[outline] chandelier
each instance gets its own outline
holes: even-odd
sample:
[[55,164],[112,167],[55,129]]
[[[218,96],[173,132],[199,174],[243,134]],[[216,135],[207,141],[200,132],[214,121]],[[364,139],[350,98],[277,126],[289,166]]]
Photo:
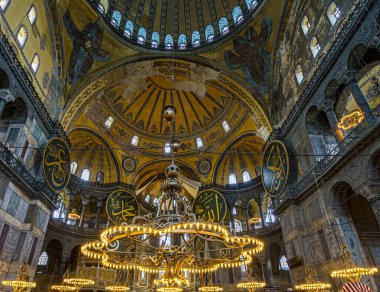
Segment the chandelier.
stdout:
[[24,290],[25,289],[31,288],[35,288],[36,287],[36,283],[34,282],[27,281],[25,274],[26,270],[26,264],[22,264],[20,267],[19,272],[19,274],[16,280],[8,280],[2,281],[2,284],[3,286],[12,287],[14,292],[20,292]]
[[105,290],[110,291],[116,292],[123,291],[129,291],[129,288],[125,286],[120,285],[116,285],[114,286],[107,286],[106,285]]
[[49,288],[52,290],[56,290],[60,292],[69,291],[75,291],[76,289],[75,287],[66,285],[54,285]]
[[331,284],[326,283],[318,282],[313,279],[311,270],[310,268],[306,268],[305,271],[307,278],[306,283],[303,284],[295,285],[295,289],[297,290],[312,291],[317,291],[329,289],[331,288]]
[[376,267],[359,267],[353,262],[351,252],[348,250],[346,245],[343,245],[342,249],[342,253],[343,263],[345,267],[344,269],[336,270],[330,273],[331,277],[336,278],[345,278],[351,282],[360,282],[360,279],[364,276],[368,276],[373,275],[378,272],[378,268]]
[[79,264],[78,265],[76,271],[75,277],[69,278],[69,271],[67,270],[65,274],[63,282],[71,286],[75,287],[76,291],[79,292],[82,287],[87,286],[94,285],[95,283],[93,280],[85,278],[86,272],[86,267],[84,263],[83,262]]
[[250,292],[254,292],[256,289],[265,287],[266,283],[264,282],[257,282],[253,281],[252,276],[252,270],[250,266],[248,265],[246,265],[246,269],[248,277],[248,281],[246,282],[242,282],[237,284],[237,287],[240,288],[246,289]]
[[101,234],[98,241],[84,244],[81,248],[82,254],[90,258],[99,260],[106,268],[126,270],[134,270],[157,276],[153,283],[162,291],[181,291],[172,289],[178,289],[189,284],[189,280],[185,277],[185,273],[198,274],[205,274],[224,268],[236,268],[242,265],[251,264],[253,255],[263,251],[264,245],[262,241],[248,236],[235,236],[226,228],[216,222],[210,221],[204,222],[196,217],[186,196],[179,195],[182,188],[180,180],[180,169],[174,162],[174,153],[179,150],[181,143],[174,138],[174,124],[176,113],[174,106],[169,105],[164,107],[163,117],[165,121],[171,125],[171,137],[170,144],[172,148],[172,155],[171,164],[165,169],[165,179],[162,188],[162,193],[159,198],[158,211],[156,215],[135,216],[130,222],[124,222],[104,230]]

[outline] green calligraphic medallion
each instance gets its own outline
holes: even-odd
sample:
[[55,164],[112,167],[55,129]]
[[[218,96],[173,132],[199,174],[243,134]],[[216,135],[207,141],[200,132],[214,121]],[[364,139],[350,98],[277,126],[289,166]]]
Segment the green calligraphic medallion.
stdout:
[[69,148],[66,142],[62,138],[55,137],[50,140],[44,150],[43,155],[43,164],[42,162],[44,176],[47,183],[50,189],[59,194],[67,185],[69,181],[70,177],[70,153]]
[[262,169],[262,180],[264,188],[269,195],[273,197],[277,197],[284,191],[289,175],[289,156],[285,145],[282,141],[275,140],[270,143],[266,146],[264,153]]
[[133,218],[138,215],[139,211],[139,206],[137,201],[134,195],[130,192],[126,190],[117,190],[110,194],[107,200],[106,205],[106,209],[109,219],[115,224],[120,224],[124,222],[130,223]]
[[203,191],[199,193],[195,200],[193,204],[193,211],[198,219],[200,219],[204,222],[211,222],[218,223],[224,220],[227,212],[227,204],[225,199],[222,194],[217,191],[212,189],[208,189]]

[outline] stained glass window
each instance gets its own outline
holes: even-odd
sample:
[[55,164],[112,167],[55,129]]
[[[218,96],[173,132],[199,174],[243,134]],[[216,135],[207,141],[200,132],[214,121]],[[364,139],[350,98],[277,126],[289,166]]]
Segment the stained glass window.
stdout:
[[221,34],[224,34],[228,32],[229,30],[228,21],[226,17],[222,17],[219,21],[219,30]]
[[26,26],[21,26],[17,35],[17,39],[21,47],[23,47],[25,45],[28,35],[28,33],[25,27]]
[[125,36],[130,37],[132,36],[134,28],[133,22],[129,20],[126,23],[124,33]]
[[119,11],[115,10],[112,15],[111,22],[113,26],[118,27],[120,26],[121,20],[121,13]]
[[167,34],[165,38],[165,45],[166,49],[172,49],[173,47],[173,36],[171,34]]
[[333,27],[337,21],[341,16],[341,12],[339,8],[337,6],[335,2],[332,2],[329,6],[327,11],[327,15],[330,22]]
[[41,266],[46,266],[48,262],[48,255],[45,251],[43,252],[42,252],[38,260],[38,264],[36,265]]
[[139,138],[137,136],[133,136],[132,141],[131,139],[131,144],[134,146],[138,146]]
[[202,148],[203,146],[203,142],[201,138],[199,137],[197,138],[196,139],[196,144],[197,148]]
[[35,54],[32,61],[31,65],[32,69],[35,73],[37,73],[40,63],[40,58],[38,54]]
[[193,47],[198,47],[200,44],[200,35],[199,31],[195,30],[194,32],[193,30],[192,37],[192,43]]
[[111,128],[112,125],[114,121],[114,118],[110,116],[110,118],[109,116],[105,122],[105,125],[108,129]]
[[187,38],[185,34],[180,34],[178,39],[178,43],[179,49],[186,49],[187,45]]
[[223,121],[222,125],[225,132],[228,132],[230,130],[230,126],[228,122],[227,121]]
[[34,5],[33,4],[28,13],[28,18],[30,22],[31,25],[35,22],[37,17],[37,13],[36,9]]
[[10,2],[10,0],[0,0],[0,9],[1,7],[2,11],[5,11],[8,6],[8,5]]
[[236,184],[237,183],[237,179],[235,174],[230,174],[229,177],[229,184]]
[[90,179],[90,177],[91,173],[89,169],[85,169],[82,171],[81,178],[81,179],[85,181],[89,181]]
[[258,5],[258,1],[256,0],[245,0],[246,4],[248,8],[248,9],[252,9]]
[[238,6],[236,6],[233,8],[232,15],[235,23],[240,23],[243,19],[243,14],[241,8]]
[[146,35],[147,33],[145,28],[144,27],[140,27],[138,33],[138,43],[143,44],[145,43],[146,39]]
[[153,48],[157,48],[159,45],[160,41],[160,37],[158,32],[154,32],[153,31],[152,36],[151,44]]
[[214,35],[214,29],[212,25],[207,25],[205,29],[205,32],[206,40],[209,42],[213,41],[215,33]]
[[70,169],[72,174],[76,174],[78,167],[78,166],[77,162],[73,161],[72,163],[71,161],[71,167]]
[[308,32],[311,27],[311,25],[307,16],[305,15],[302,20],[301,23],[301,27],[305,36],[306,36]]
[[249,172],[248,171],[244,171],[242,175],[243,181],[243,182],[247,182],[251,180],[251,177]]

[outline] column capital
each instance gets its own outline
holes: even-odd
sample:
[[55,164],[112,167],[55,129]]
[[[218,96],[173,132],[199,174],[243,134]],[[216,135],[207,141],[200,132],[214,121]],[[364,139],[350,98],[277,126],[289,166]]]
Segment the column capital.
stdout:
[[346,70],[340,80],[342,83],[348,85],[353,82],[357,82],[357,78],[358,72],[354,69],[350,68]]
[[82,198],[82,203],[85,207],[86,206],[89,204],[90,200],[87,198]]
[[333,111],[334,110],[334,106],[335,102],[331,99],[329,98],[325,98],[319,105],[318,107],[320,111],[321,110],[325,112]]
[[6,102],[7,103],[9,102],[13,102],[15,99],[14,95],[9,91],[11,90],[5,89],[1,89],[0,92],[0,100],[2,100]]
[[103,201],[99,201],[98,199],[97,203],[97,207],[100,208],[103,206]]
[[368,183],[360,188],[358,191],[358,193],[359,193],[366,198],[367,198],[368,201],[375,201],[379,199],[380,197],[380,184],[374,184]]

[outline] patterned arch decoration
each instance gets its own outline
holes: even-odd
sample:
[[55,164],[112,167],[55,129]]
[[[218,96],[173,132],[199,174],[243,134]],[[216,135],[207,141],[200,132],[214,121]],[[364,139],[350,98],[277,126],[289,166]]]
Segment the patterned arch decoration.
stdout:
[[211,42],[209,41],[213,41],[215,33],[214,34],[214,29],[212,25],[207,25],[205,29],[205,31],[206,41]]
[[200,44],[200,35],[199,31],[195,30],[194,32],[193,30],[192,37],[192,46],[195,47],[199,46]]
[[219,24],[219,30],[221,34],[227,33],[229,31],[229,27],[227,18],[226,17],[222,17],[221,19],[220,17]]
[[119,11],[115,10],[112,15],[111,23],[116,27],[119,27],[121,22],[121,13]]

